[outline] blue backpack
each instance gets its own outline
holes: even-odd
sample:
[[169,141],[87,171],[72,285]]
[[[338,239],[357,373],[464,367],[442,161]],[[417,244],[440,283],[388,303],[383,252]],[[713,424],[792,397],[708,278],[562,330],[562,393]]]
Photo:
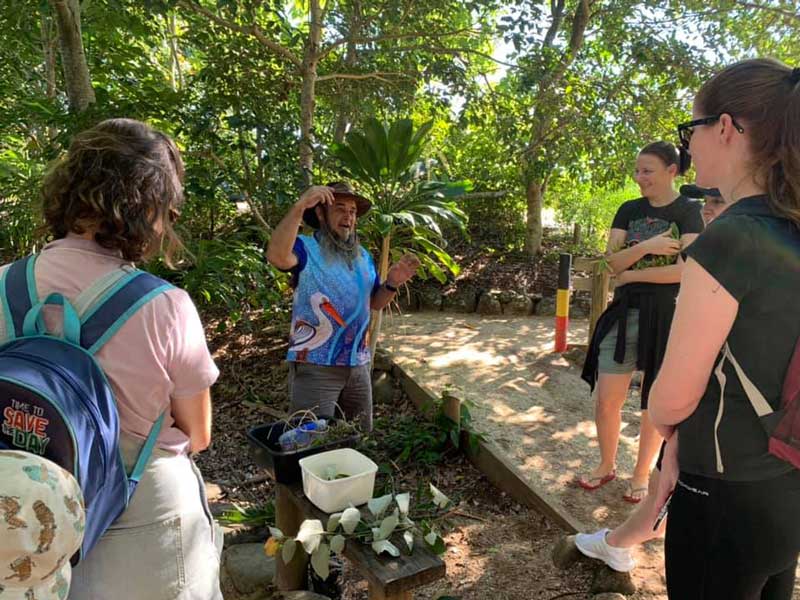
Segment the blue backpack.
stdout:
[[[131,474],[126,474],[119,448],[119,417],[113,391],[94,355],[140,307],[172,286],[155,276],[126,266],[98,280],[72,304],[60,294],[54,293],[39,301],[34,276],[35,255],[13,263],[0,276],[0,344],[0,378],[0,448],[28,451],[53,461],[74,475],[83,491],[86,510],[86,527],[81,549],[73,558],[74,565],[88,554],[105,531],[125,510],[140,478],[146,467],[162,425],[165,413],[153,425]],[[45,332],[42,310],[47,303],[63,306],[63,332],[60,338]],[[32,479],[42,478],[42,473],[28,473]]]

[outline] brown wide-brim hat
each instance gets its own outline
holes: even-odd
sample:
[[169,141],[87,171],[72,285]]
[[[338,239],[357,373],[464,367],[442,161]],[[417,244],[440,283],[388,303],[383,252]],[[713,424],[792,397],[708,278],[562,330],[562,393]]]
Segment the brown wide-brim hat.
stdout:
[[[349,184],[345,182],[338,181],[326,184],[333,190],[333,194],[335,198],[350,199],[355,201],[356,205],[356,216],[359,218],[368,212],[372,205],[371,201],[355,192]],[[304,210],[303,220],[306,224],[315,229],[319,229],[320,225],[319,220],[315,211],[316,206]]]

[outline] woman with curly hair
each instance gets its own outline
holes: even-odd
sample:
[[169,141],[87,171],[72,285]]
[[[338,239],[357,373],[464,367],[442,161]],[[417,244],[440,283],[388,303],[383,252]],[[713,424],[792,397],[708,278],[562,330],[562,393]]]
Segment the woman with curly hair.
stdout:
[[[219,375],[211,358],[197,311],[187,293],[174,287],[143,305],[95,355],[115,392],[120,420],[120,452],[129,473],[148,433],[163,412],[166,416],[149,464],[125,512],[112,524],[92,551],[74,569],[70,597],[76,600],[173,598],[185,600],[221,599],[218,576],[221,541],[208,508],[203,480],[190,455],[210,445],[211,419],[210,387]],[[53,239],[38,255],[33,276],[40,296],[58,292],[74,304],[136,264],[162,253],[168,263],[181,243],[172,228],[181,206],[184,168],[178,148],[170,138],[140,122],[128,119],[109,119],[77,135],[63,158],[48,171],[42,186],[43,216]],[[45,307],[45,323],[49,331],[59,330],[59,307]]]

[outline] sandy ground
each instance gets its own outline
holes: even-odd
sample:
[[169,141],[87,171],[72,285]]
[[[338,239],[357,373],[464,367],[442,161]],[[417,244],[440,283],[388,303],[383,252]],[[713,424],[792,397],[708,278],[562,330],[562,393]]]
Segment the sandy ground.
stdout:
[[[412,313],[388,318],[383,344],[414,377],[436,393],[449,388],[452,393],[473,403],[472,412],[476,425],[501,447],[521,470],[538,488],[546,491],[569,513],[591,530],[603,526],[612,527],[624,520],[632,507],[621,500],[635,460],[640,413],[637,396],[632,395],[624,408],[616,480],[594,492],[583,491],[572,484],[577,473],[592,468],[599,456],[589,388],[580,378],[580,369],[561,356],[553,354],[553,317],[507,317],[487,318],[472,314]],[[649,597],[664,597],[662,541],[653,541],[637,552],[638,565],[634,578],[640,592]],[[588,323],[584,320],[573,320],[570,326],[570,343],[586,344]]]

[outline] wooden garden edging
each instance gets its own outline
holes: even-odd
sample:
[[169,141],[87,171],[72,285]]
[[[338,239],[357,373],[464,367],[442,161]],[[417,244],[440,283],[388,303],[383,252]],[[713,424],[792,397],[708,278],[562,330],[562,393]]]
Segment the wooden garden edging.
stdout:
[[[497,487],[519,503],[535,509],[552,520],[569,534],[588,530],[580,521],[562,509],[558,503],[546,492],[540,489],[523,475],[518,468],[509,461],[498,447],[489,441],[479,441],[476,452],[471,450],[465,439],[467,432],[462,431],[462,447],[473,465],[480,471]],[[399,381],[403,389],[421,412],[428,406],[432,406],[437,400],[437,396],[423,385],[416,381],[399,365],[391,358],[393,376]]]

